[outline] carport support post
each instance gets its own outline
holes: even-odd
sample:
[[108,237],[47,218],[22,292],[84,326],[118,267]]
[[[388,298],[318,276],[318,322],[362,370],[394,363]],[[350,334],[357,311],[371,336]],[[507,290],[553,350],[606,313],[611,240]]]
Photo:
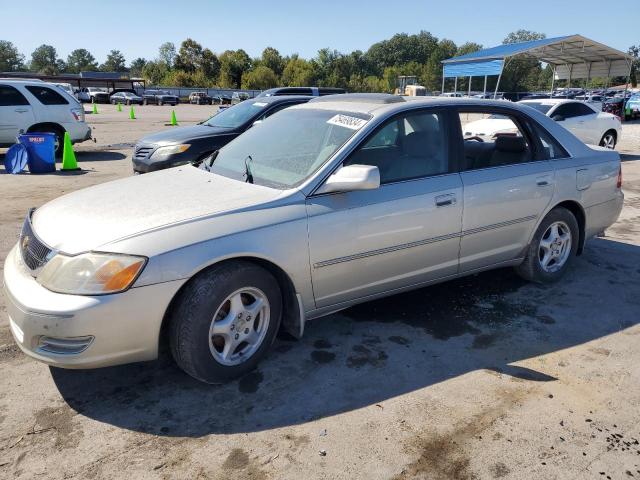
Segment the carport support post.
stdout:
[[628,87],[630,81],[630,77],[633,66],[633,62],[631,60],[629,63],[629,70],[625,85],[625,89],[624,90],[622,103],[621,120],[624,121],[626,116],[626,104],[625,100]]
[[502,74],[503,68],[505,67],[503,67],[500,72],[496,85],[494,93],[494,98],[493,96],[494,101],[496,99],[499,86]]
[[486,95],[487,85],[487,75],[485,75],[484,78],[484,85],[483,96]]
[[444,94],[445,80],[445,68],[443,64],[442,75],[442,89],[441,93]]
[[454,82],[454,97],[456,93],[457,95],[457,77],[456,75]]
[[554,85],[556,73],[556,65],[554,65],[553,68],[552,78],[550,94],[550,99],[553,95]]
[[468,97],[470,97],[471,92],[471,88],[472,76],[469,76],[469,80],[468,93]]

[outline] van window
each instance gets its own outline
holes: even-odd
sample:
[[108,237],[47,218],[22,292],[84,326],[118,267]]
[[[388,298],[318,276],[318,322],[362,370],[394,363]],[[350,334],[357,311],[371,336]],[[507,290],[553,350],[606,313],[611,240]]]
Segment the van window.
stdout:
[[14,106],[29,105],[29,102],[27,100],[17,89],[12,86],[6,85],[0,85],[0,106]]
[[39,100],[42,104],[47,105],[65,105],[69,103],[62,95],[55,91],[50,88],[42,86],[26,86],[25,88]]

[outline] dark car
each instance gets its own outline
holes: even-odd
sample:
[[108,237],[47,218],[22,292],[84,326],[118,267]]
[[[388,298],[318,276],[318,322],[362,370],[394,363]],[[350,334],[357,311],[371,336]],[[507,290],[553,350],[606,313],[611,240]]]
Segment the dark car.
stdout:
[[119,91],[112,94],[110,98],[111,104],[115,104],[120,103],[128,105],[135,104],[143,104],[143,99],[139,96],[133,92],[129,91]]
[[212,105],[213,101],[212,97],[205,92],[192,92],[189,96],[189,104],[208,105]]
[[623,115],[625,120],[631,120],[631,115],[626,110],[626,104],[629,98],[624,99],[620,96],[621,97],[614,97],[603,102],[602,105],[602,112],[610,113],[622,119]]
[[262,91],[258,97],[293,95],[326,96],[324,95],[343,94],[347,91],[341,88],[323,87],[278,87]]
[[314,97],[306,96],[285,96],[283,97],[268,97],[249,100],[225,109],[202,123],[193,126],[176,128],[160,132],[144,137],[136,144],[132,159],[134,173],[145,173],[185,164],[204,159],[213,152],[219,149],[257,123],[279,111],[290,106],[307,102]]
[[168,92],[160,90],[146,90],[142,96],[144,105],[151,104],[155,104],[160,105],[169,104],[174,106],[178,104],[179,100],[178,96],[172,94]]

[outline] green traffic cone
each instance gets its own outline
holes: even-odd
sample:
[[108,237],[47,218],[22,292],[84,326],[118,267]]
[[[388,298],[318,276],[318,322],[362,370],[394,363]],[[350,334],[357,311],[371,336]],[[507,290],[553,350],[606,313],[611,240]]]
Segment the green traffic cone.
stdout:
[[117,110],[118,112],[122,112],[122,104],[118,103],[117,106]]
[[63,152],[62,171],[70,171],[81,170],[78,166],[77,162],[70,138],[68,132],[65,132],[64,137]]
[[171,126],[178,126],[177,120],[176,117],[175,110],[172,110],[171,119]]
[[92,112],[94,114],[98,114],[97,104],[95,103],[93,103]]
[[131,106],[129,116],[131,120],[135,120],[136,119],[135,114],[134,108],[135,107]]

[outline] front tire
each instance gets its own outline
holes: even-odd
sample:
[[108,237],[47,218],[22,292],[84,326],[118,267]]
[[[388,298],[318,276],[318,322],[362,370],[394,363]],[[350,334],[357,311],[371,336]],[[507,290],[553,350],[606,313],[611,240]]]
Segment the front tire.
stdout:
[[579,240],[579,227],[576,219],[570,211],[561,207],[557,207],[549,212],[539,225],[527,250],[526,257],[522,264],[516,267],[516,272],[526,280],[538,283],[552,283],[558,280],[563,276],[577,251]]
[[279,327],[282,311],[281,291],[275,278],[266,270],[252,263],[243,261],[232,261],[215,266],[193,278],[179,295],[170,315],[170,342],[172,355],[179,367],[192,377],[207,383],[222,383],[245,374],[255,367],[271,346]]

